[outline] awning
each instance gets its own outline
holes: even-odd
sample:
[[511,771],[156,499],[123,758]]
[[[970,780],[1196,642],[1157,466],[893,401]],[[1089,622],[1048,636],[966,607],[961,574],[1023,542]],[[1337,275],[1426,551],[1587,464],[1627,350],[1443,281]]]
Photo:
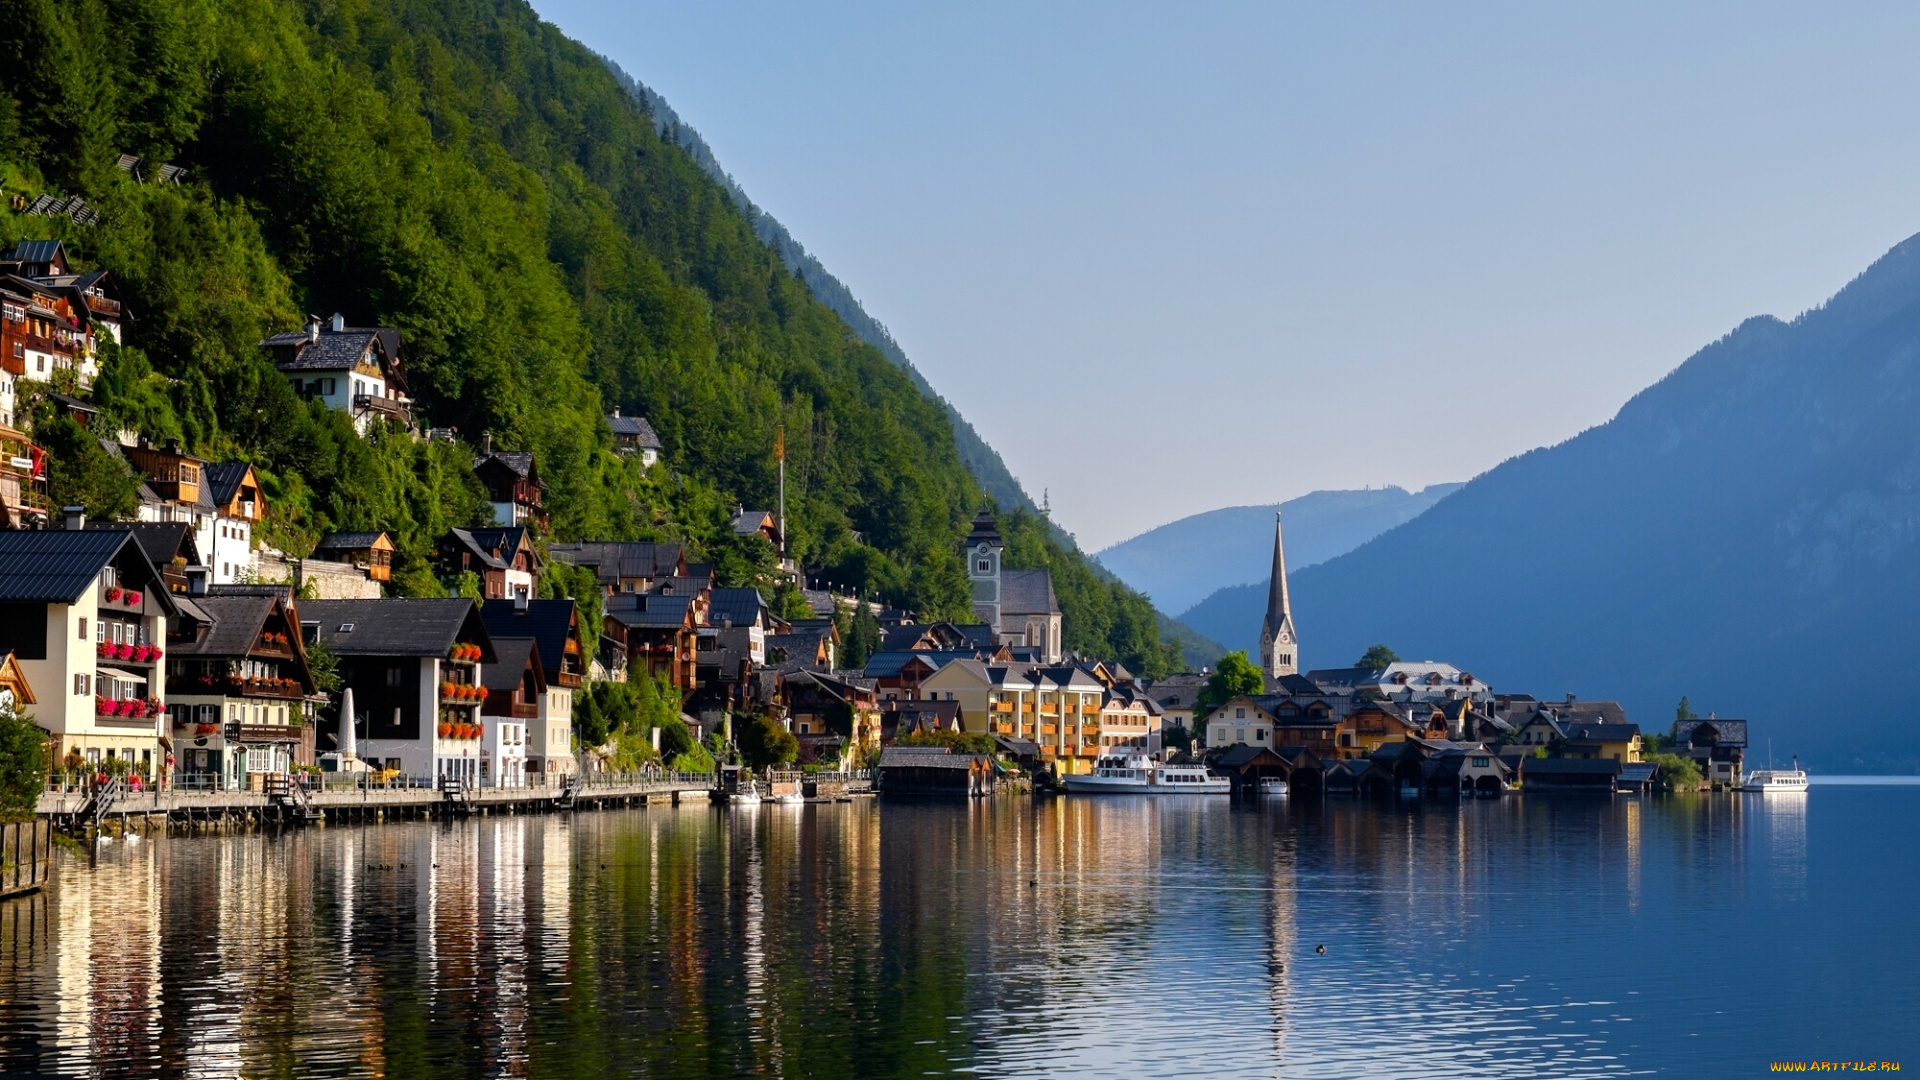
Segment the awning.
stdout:
[[149,682],[149,676],[135,674],[121,669],[101,666],[96,668],[96,674],[101,675],[106,675],[116,679],[132,682]]

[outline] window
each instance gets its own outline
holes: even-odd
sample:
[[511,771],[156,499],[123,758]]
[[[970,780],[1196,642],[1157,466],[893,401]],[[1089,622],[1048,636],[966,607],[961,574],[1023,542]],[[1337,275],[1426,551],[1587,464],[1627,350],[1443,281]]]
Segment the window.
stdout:
[[386,670],[386,685],[390,687],[399,687],[403,685],[404,670],[401,666],[389,666]]
[[1246,714],[1244,708],[1236,708],[1236,719],[1244,719]]
[[977,570],[981,573],[987,573],[991,572],[992,566],[990,560],[982,559],[977,562]]
[[83,641],[87,639],[87,617],[81,616],[78,620],[78,638]]
[[338,632],[341,633],[349,633],[354,630],[355,624],[350,622],[340,624]]
[[90,689],[89,685],[90,679],[89,675],[83,673],[74,675],[74,692],[75,696],[85,696],[90,693]]
[[1264,729],[1255,729],[1255,741],[1264,741],[1265,735],[1266,733]]

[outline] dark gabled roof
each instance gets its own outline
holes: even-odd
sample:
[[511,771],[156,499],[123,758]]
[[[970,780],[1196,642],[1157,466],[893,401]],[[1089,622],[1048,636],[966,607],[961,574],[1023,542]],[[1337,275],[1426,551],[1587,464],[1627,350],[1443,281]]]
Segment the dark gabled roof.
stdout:
[[1715,745],[1726,747],[1744,747],[1748,745],[1748,725],[1746,720],[1710,718],[1702,720],[1679,721],[1673,727],[1673,738],[1676,743],[1691,744],[1694,733],[1700,728],[1710,726],[1718,736]]
[[509,599],[487,600],[481,607],[481,614],[489,635],[497,642],[506,638],[530,638],[538,642],[543,670],[550,680],[562,670],[566,644],[575,618],[576,606],[572,599],[529,600],[523,613],[516,609],[516,601]]
[[879,765],[881,769],[904,767],[915,768],[970,769],[977,759],[977,755],[952,753],[945,747],[890,746],[883,749]]
[[372,549],[381,537],[386,535],[382,530],[368,532],[337,532],[329,534],[316,545],[315,551],[355,551]]
[[1214,763],[1216,768],[1241,768],[1263,756],[1270,756],[1278,760],[1283,760],[1270,747],[1245,744],[1236,744],[1218,758]]
[[628,627],[679,627],[685,625],[688,609],[695,598],[688,595],[649,595],[633,593],[620,593],[608,598],[605,614]]
[[[512,692],[519,688],[530,663],[540,665],[540,658],[537,642],[531,637],[509,638],[493,638],[493,643],[496,660],[482,665],[482,683],[489,691]],[[539,672],[544,677],[544,669]]]
[[467,529],[467,531],[475,542],[488,551],[514,552],[524,548],[537,554],[530,530],[524,526],[492,526]]
[[749,510],[742,508],[731,519],[731,527],[736,535],[748,535],[759,531],[764,528],[777,528],[773,513],[765,510]]
[[652,578],[676,570],[683,550],[679,544],[644,542],[602,541],[584,541],[550,545],[549,554],[554,558],[576,565],[593,567],[601,584],[611,584],[623,578]]
[[1594,759],[1541,758],[1527,757],[1522,759],[1521,769],[1523,780],[1528,775],[1617,775],[1621,763],[1609,758]]
[[1044,614],[1060,614],[1060,609],[1053,587],[1050,570],[1004,570],[1001,575],[1001,598],[1000,609],[1003,615]]
[[1622,763],[1618,779],[1624,782],[1643,783],[1651,782],[1657,774],[1660,767],[1655,763],[1649,762]]
[[1592,742],[1628,742],[1640,734],[1638,724],[1592,723],[1571,722],[1565,724],[1566,736],[1569,740]]
[[1625,710],[1615,701],[1575,701],[1562,703],[1548,703],[1543,706],[1551,709],[1559,719],[1565,722],[1575,721],[1587,723],[1610,724],[1629,724]]
[[621,416],[617,412],[608,416],[609,425],[616,436],[634,439],[641,448],[650,449],[660,449],[662,445],[656,432],[646,418]]
[[339,656],[445,656],[462,636],[483,647],[483,663],[495,662],[490,640],[475,603],[466,599],[390,599],[312,600],[301,602],[299,613],[303,624],[315,624],[320,638]]
[[176,555],[185,557],[188,565],[197,565],[200,561],[192,525],[187,522],[88,522],[87,530],[120,531],[130,532],[148,559],[157,567],[170,563]]
[[499,464],[523,479],[530,477],[535,467],[533,455],[530,451],[494,451],[475,458],[472,466],[476,471],[491,462]]
[[5,261],[32,263],[49,263],[62,253],[62,241],[56,239],[20,240],[5,257]]
[[224,506],[233,500],[251,465],[245,462],[208,463],[202,471],[213,505]]
[[138,580],[125,583],[153,598],[167,617],[177,617],[178,609],[163,582],[129,530],[90,530],[0,531],[0,601],[71,604],[78,600],[111,562],[142,569]]
[[482,544],[472,531],[460,528],[451,528],[441,542],[442,546],[450,546],[463,550],[481,563],[485,567],[493,569],[507,569],[507,563],[494,555],[488,546]]
[[727,623],[743,627],[758,621],[767,608],[765,600],[756,588],[716,588],[711,591],[708,616],[709,624],[717,626]]
[[176,656],[189,655],[205,657],[245,657],[258,639],[268,617],[274,609],[278,598],[270,594],[241,596],[206,596],[194,598],[194,604],[211,624],[207,632],[196,641],[174,643],[170,651]]
[[375,353],[384,357],[385,348],[376,329],[351,328],[336,332],[323,326],[316,340],[310,340],[308,332],[303,330],[273,335],[259,344],[268,348],[291,346],[299,350],[295,356],[276,365],[280,371],[348,370],[358,365],[369,349],[379,345]]

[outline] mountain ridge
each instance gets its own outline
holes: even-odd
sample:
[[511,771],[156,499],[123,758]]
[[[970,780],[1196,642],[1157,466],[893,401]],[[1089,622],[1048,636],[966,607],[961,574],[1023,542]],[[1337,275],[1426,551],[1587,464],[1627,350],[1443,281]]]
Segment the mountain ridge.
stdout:
[[1906,647],[1920,632],[1920,456],[1907,417],[1920,402],[1920,236],[1896,245],[1824,302],[1789,320],[1749,317],[1626,402],[1611,419],[1561,442],[1512,457],[1408,523],[1292,580],[1304,653],[1315,667],[1348,663],[1371,643],[1468,666],[1499,689],[1620,699],[1646,731],[1664,731],[1682,694],[1699,710],[1749,718],[1756,736],[1825,768],[1915,770],[1920,756],[1900,735],[1913,708],[1888,680],[1847,680],[1844,697],[1828,681],[1829,674],[1910,669]]

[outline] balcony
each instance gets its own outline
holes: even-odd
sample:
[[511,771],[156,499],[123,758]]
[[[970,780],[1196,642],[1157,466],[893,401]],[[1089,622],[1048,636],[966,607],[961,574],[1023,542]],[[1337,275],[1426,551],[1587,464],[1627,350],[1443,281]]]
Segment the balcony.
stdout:
[[169,697],[184,696],[230,696],[257,697],[284,700],[298,700],[304,697],[304,689],[298,680],[273,678],[248,678],[235,675],[184,675],[167,678],[166,690]]
[[1042,724],[1040,727],[1040,734],[1047,736],[1056,736],[1058,733],[1058,727],[1054,724]]
[[461,708],[477,706],[483,703],[488,697],[486,689],[478,685],[443,681],[440,685],[440,700],[443,705]]
[[412,419],[410,407],[401,399],[369,394],[358,394],[353,397],[353,412],[358,413],[372,413],[379,417],[410,425]]

